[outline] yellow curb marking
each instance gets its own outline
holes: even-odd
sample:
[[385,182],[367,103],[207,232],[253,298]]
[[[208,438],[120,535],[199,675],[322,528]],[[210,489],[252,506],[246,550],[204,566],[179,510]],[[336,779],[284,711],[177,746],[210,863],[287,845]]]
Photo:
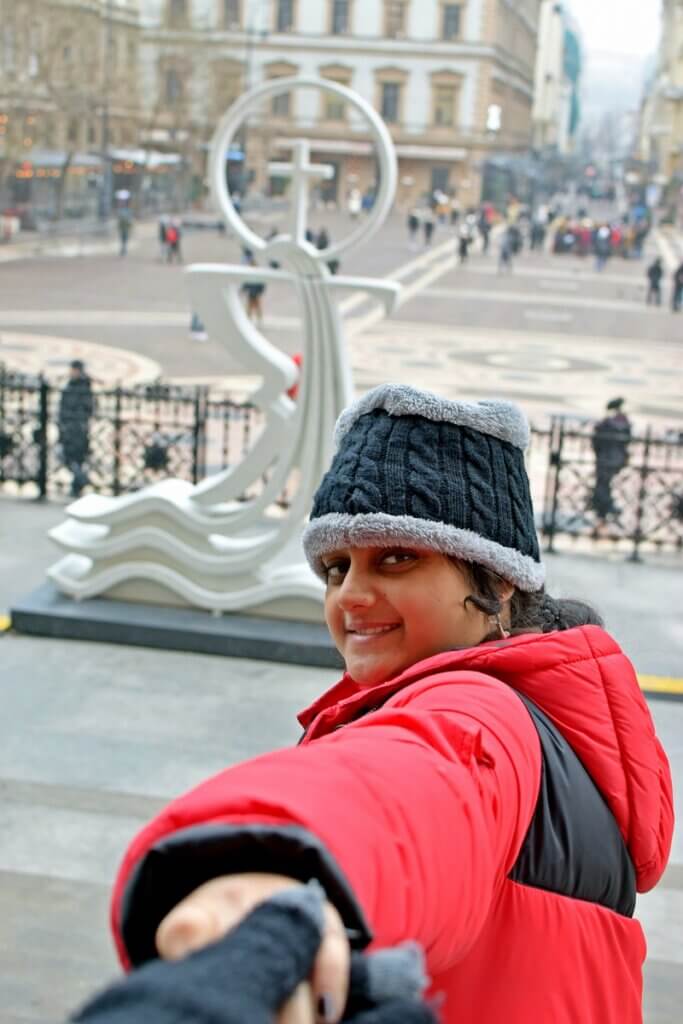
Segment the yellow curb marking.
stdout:
[[638,678],[641,689],[645,692],[651,692],[675,694],[683,695],[683,679],[672,678],[644,675],[639,675]]
[[11,627],[11,620],[10,616],[6,615],[0,615],[0,632],[8,631]]

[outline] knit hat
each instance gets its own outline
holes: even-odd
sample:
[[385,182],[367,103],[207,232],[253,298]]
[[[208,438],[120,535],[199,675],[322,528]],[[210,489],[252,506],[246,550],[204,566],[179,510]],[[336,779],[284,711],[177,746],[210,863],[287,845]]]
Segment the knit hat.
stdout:
[[336,426],[334,459],[316,494],[310,520],[303,537],[304,551],[313,571],[324,579],[323,555],[346,546],[416,545],[485,566],[525,592],[541,589],[546,575],[540,556],[524,453],[529,441],[529,426],[519,407],[503,401],[462,402],[443,399],[435,394],[402,385],[386,384],[372,390],[343,413]]

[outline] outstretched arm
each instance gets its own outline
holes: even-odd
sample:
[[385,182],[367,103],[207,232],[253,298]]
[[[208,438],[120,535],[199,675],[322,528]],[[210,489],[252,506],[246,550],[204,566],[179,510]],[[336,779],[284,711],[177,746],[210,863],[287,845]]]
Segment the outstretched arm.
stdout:
[[376,945],[389,946],[415,938],[427,949],[430,971],[436,974],[461,958],[478,937],[498,886],[512,867],[531,820],[540,780],[540,746],[532,721],[518,697],[502,683],[477,673],[461,673],[457,683],[425,680],[396,694],[381,710],[308,745],[267,755],[224,772],[173,803],[135,839],[122,866],[114,897],[113,924],[123,962],[138,964],[157,955],[155,936],[159,924],[176,905],[211,879],[248,872],[270,873],[304,881],[316,877],[362,947],[373,930]]

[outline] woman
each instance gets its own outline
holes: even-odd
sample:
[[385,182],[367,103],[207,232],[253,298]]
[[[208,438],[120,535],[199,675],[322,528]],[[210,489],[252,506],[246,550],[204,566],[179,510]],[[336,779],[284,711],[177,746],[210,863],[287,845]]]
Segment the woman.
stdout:
[[644,937],[633,915],[636,891],[654,887],[666,865],[672,834],[671,778],[631,665],[587,606],[546,596],[524,458],[529,426],[515,406],[500,402],[464,403],[389,384],[369,393],[340,417],[333,462],[318,491],[303,543],[310,563],[326,582],[325,617],[348,670],[341,682],[300,716],[305,732],[301,745],[233,767],[176,801],[135,839],[122,866],[114,895],[113,926],[124,965],[182,956],[220,937],[263,899],[314,876],[327,893],[328,927],[310,983],[315,997],[307,1014],[287,1018],[337,1022],[344,1007],[350,945],[384,947],[412,938],[422,944],[445,1024],[526,1024],[533,1019],[565,1024],[633,1024],[640,1023]]

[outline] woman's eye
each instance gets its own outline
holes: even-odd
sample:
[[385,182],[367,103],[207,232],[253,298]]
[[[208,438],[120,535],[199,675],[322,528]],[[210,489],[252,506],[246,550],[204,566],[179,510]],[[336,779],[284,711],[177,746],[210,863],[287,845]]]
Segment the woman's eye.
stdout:
[[332,564],[324,566],[325,577],[328,582],[335,582],[341,580],[344,576],[348,567],[343,563],[332,563]]
[[382,557],[381,561],[383,565],[396,565],[415,560],[417,556],[414,552],[406,550],[395,550],[387,553]]

